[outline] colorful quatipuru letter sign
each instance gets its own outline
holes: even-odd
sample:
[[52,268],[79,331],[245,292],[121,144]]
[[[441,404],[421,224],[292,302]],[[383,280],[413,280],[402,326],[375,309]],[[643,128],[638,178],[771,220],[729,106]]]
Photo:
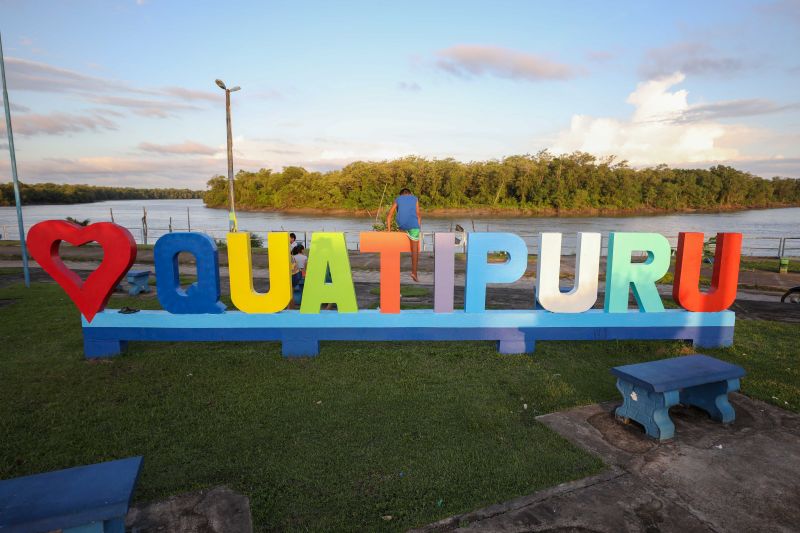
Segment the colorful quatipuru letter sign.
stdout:
[[[527,310],[486,310],[487,285],[515,283],[522,278],[529,266],[529,250],[522,238],[510,233],[470,233],[467,243],[463,310],[455,307],[456,256],[455,237],[451,232],[435,234],[434,308],[400,311],[400,259],[412,249],[406,234],[398,232],[361,232],[359,252],[380,256],[380,309],[359,311],[344,233],[313,233],[299,310],[287,310],[293,296],[288,234],[275,232],[267,235],[268,259],[269,290],[259,293],[253,286],[253,259],[248,232],[228,233],[227,254],[233,311],[220,302],[219,252],[213,239],[201,233],[169,233],[158,240],[154,249],[157,295],[163,311],[142,311],[128,315],[104,309],[112,292],[136,260],[136,245],[128,230],[112,223],[98,223],[83,227],[64,221],[44,221],[31,228],[26,241],[33,257],[62,287],[83,315],[84,348],[87,357],[113,356],[121,351],[128,341],[185,341],[280,340],[284,355],[317,355],[320,340],[495,340],[501,353],[533,352],[536,340],[689,339],[699,346],[723,346],[732,344],[735,314],[727,309],[736,298],[742,234],[718,233],[711,288],[703,293],[699,287],[704,237],[702,233],[680,233],[676,252],[673,298],[683,309],[665,310],[655,284],[670,268],[672,251],[666,238],[659,234],[612,232],[608,238],[603,308],[596,310],[601,276],[601,234],[578,233],[575,260],[575,280],[571,288],[561,289],[561,233],[543,233],[539,236],[535,286],[531,288],[531,307]],[[103,247],[104,260],[84,282],[66,267],[58,255],[61,241],[77,246],[96,241]],[[197,280],[185,289],[180,284],[178,257],[183,252],[195,257]],[[628,305],[631,293],[636,303]]]

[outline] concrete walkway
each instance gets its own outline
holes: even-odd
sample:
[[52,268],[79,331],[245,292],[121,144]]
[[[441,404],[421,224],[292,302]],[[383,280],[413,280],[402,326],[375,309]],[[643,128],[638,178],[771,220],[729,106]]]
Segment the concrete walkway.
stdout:
[[212,489],[182,494],[159,501],[136,505],[131,508],[126,518],[125,530],[131,533],[167,532],[174,533],[251,533],[253,529],[249,499],[245,496],[225,487],[216,487]]
[[599,456],[609,465],[609,469],[600,475],[562,485],[477,511],[452,517],[430,525],[419,531],[566,532],[758,532],[797,532],[800,526],[800,416],[735,393],[731,398],[737,414],[736,422],[728,426],[711,421],[705,413],[693,408],[677,407],[670,410],[676,426],[676,439],[666,443],[658,443],[647,438],[636,425],[624,425],[614,419],[613,410],[618,403],[594,405],[542,416],[537,419],[580,447]]

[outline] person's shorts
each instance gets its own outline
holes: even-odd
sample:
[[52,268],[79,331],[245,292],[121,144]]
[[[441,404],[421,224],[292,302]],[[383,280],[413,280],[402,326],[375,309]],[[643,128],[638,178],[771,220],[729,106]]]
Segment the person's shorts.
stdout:
[[415,241],[419,241],[420,237],[420,231],[418,228],[415,228],[411,229],[405,230],[410,240]]

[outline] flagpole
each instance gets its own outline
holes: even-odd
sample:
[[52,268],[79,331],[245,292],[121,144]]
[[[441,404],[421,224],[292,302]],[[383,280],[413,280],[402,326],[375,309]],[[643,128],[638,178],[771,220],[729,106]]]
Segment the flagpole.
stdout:
[[10,111],[10,105],[7,88],[4,60],[2,45],[2,39],[0,35],[0,76],[2,79],[2,88],[5,112],[7,134],[13,184],[17,216],[19,236],[22,256],[25,286],[30,288],[30,277],[23,219],[21,205],[21,198],[17,170]]

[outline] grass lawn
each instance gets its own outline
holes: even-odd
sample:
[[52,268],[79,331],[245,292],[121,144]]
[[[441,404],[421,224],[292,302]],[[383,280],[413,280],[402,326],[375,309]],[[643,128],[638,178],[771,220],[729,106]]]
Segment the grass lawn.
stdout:
[[[400,289],[400,293],[402,297],[420,297],[429,295],[431,291],[426,287],[410,285],[401,285]],[[377,286],[370,289],[370,293],[374,295],[380,295],[380,286]]]
[[[598,459],[576,448],[534,420],[536,415],[617,397],[610,366],[686,353],[688,349],[680,342],[541,342],[534,356],[500,356],[492,343],[324,343],[317,359],[282,359],[278,343],[132,343],[126,355],[105,361],[84,361],[78,312],[56,284],[37,283],[27,290],[19,284],[0,291],[0,479],[140,454],[146,459],[135,500],[147,501],[191,490],[223,484],[250,496],[256,530],[401,530],[598,472],[604,467]],[[740,364],[748,370],[744,392],[785,408],[800,411],[800,356],[796,347],[797,325],[739,321],[734,348],[706,352]],[[110,307],[158,307],[157,299],[113,297]]]
[[[779,258],[742,257],[741,262],[740,269],[744,271],[746,270],[757,271],[778,272],[779,268]],[[800,273],[800,258],[789,258],[788,272],[795,273]]]

